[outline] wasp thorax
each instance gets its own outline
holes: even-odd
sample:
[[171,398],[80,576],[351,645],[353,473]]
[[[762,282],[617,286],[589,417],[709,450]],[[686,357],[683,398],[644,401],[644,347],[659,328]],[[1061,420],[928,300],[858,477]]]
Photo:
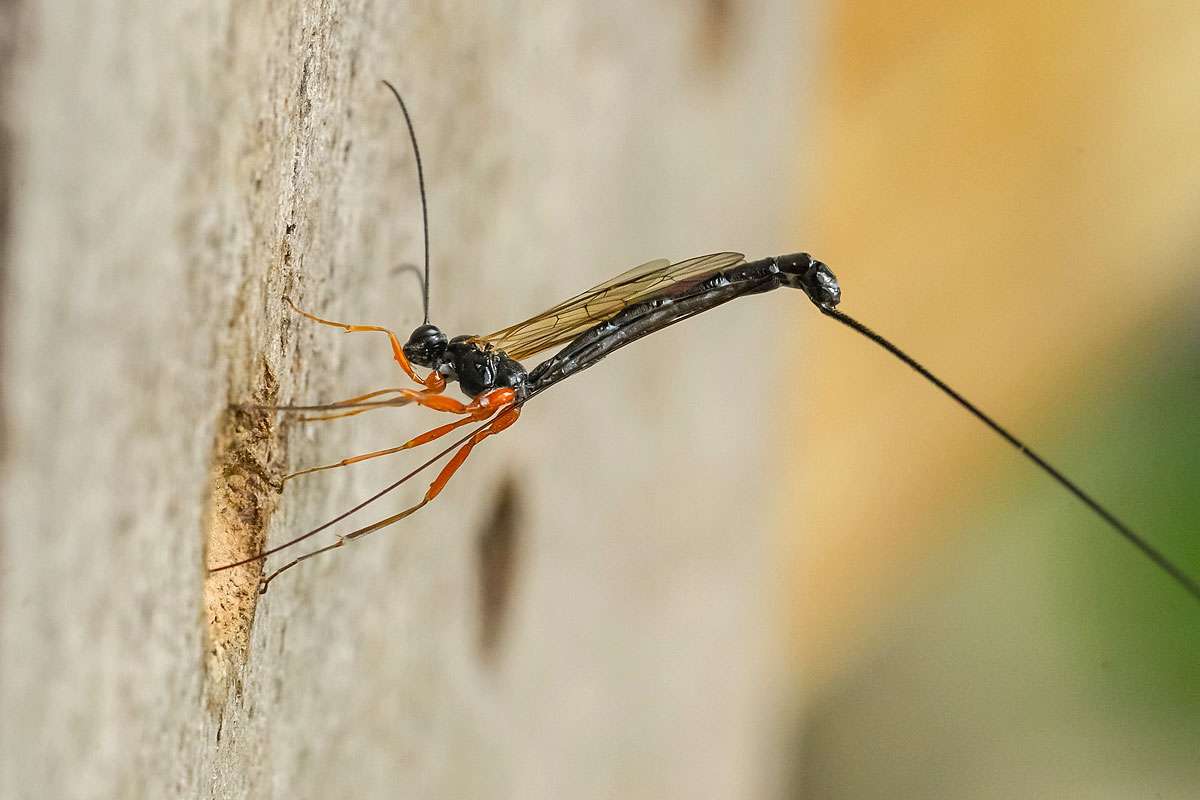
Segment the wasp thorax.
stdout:
[[436,368],[442,360],[448,344],[448,337],[435,326],[428,323],[415,329],[410,336],[408,341],[403,347],[404,355],[411,363],[430,368]]
[[481,347],[468,336],[460,336],[451,341],[447,350],[446,360],[452,372],[452,378],[457,380],[465,394],[473,397],[490,390],[496,386],[498,371],[499,354]]
[[508,387],[516,390],[518,397],[524,398],[527,384],[527,373],[524,367],[500,351],[489,346],[472,336],[460,336],[451,340],[447,348],[441,369],[447,380],[456,380],[465,394],[474,398],[493,389]]

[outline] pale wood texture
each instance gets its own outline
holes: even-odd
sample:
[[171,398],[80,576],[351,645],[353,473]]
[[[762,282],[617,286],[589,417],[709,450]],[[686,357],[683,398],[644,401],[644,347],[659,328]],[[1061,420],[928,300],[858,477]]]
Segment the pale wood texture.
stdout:
[[[445,419],[408,409],[308,427],[228,412],[230,403],[328,400],[401,381],[381,336],[341,334],[296,318],[282,297],[339,320],[388,324],[405,333],[421,319],[416,281],[398,265],[420,261],[415,178],[400,113],[377,80],[392,78],[409,99],[424,148],[432,209],[434,319],[453,333],[493,330],[643,260],[738,248],[759,256],[798,248],[785,232],[803,67],[818,28],[791,4],[394,4],[351,2],[23,5],[5,115],[13,137],[3,368],[5,415],[0,793],[7,797],[747,797],[773,784],[773,557],[761,510],[773,451],[767,400],[746,380],[770,364],[782,318],[766,298],[650,340],[539,400],[512,431],[483,447],[437,503],[402,527],[296,569],[257,602],[245,573],[205,588],[204,559],[287,538],[385,485],[411,457],[306,478],[277,493],[280,472],[396,443]],[[424,482],[359,518],[369,522],[418,497]]]

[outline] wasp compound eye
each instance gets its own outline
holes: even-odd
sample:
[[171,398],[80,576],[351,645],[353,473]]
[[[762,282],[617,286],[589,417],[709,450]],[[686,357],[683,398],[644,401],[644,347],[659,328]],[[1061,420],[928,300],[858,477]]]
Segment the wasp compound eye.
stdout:
[[417,327],[410,336],[408,341],[403,347],[404,355],[410,362],[424,367],[435,368],[445,352],[448,342],[448,338],[437,326],[427,324]]

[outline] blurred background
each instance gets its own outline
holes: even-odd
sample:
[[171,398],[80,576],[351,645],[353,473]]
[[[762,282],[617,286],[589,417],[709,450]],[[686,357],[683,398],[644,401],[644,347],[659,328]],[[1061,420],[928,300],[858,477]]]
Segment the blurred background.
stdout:
[[[815,253],[836,253],[847,309],[883,332],[1012,428],[1195,573],[1200,566],[1200,260],[1197,255],[1200,213],[1200,107],[1194,60],[1200,49],[1200,10],[1171,3],[881,2],[831,3],[814,110],[818,134],[809,152],[798,154],[808,186],[796,228]],[[793,347],[812,377],[802,402],[781,404],[781,417],[806,420],[803,431],[781,424],[802,492],[779,502],[779,532],[784,542],[800,519],[808,533],[795,549],[794,640],[804,696],[796,797],[1188,797],[1200,792],[1200,628],[1194,604],[1133,550],[994,437],[902,367],[843,331],[812,325]]]
[[1178,587],[1026,461],[900,363],[793,297],[754,298],[649,339],[540,400],[501,446],[483,447],[443,496],[400,533],[310,564],[259,600],[250,573],[205,584],[202,567],[230,548],[278,541],[347,507],[395,476],[395,464],[372,463],[278,491],[281,472],[395,443],[388,419],[317,429],[230,416],[231,403],[327,400],[396,379],[379,344],[298,324],[279,301],[285,293],[326,316],[410,328],[421,320],[415,281],[396,265],[420,252],[411,155],[379,76],[397,81],[417,115],[432,201],[435,321],[452,331],[498,328],[646,258],[744,248],[752,257],[804,249],[829,263],[843,284],[843,309],[887,336],[1019,435],[1192,573],[1200,575],[1200,157],[1200,6],[1189,3],[861,0],[562,3],[79,3],[69,7],[19,0],[0,5],[0,279],[3,283],[4,521],[0,550],[0,795],[7,797],[325,797],[1182,798],[1200,797],[1200,610]]

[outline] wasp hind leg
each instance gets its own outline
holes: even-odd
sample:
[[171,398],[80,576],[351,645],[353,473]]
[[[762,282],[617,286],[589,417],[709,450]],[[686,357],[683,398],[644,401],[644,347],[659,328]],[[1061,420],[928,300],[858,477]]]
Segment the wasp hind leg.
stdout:
[[343,459],[337,462],[306,468],[286,475],[281,479],[284,483],[292,479],[303,475],[347,466],[376,458],[390,455],[416,447],[441,437],[464,425],[477,421],[474,417],[467,417],[451,423],[446,424],[413,438],[399,446],[357,455]]
[[[464,425],[487,419],[499,410],[513,405],[515,394],[511,388],[500,388],[483,394],[468,404],[440,395],[423,396],[417,402],[437,410],[464,415],[463,419],[437,427],[410,440],[399,446],[349,457],[334,463],[303,469],[284,476],[284,481],[306,474],[346,466],[379,457],[390,455],[428,443],[442,437]],[[407,392],[411,390],[380,390],[380,391],[341,402],[346,403],[390,391]],[[358,409],[356,413],[372,409],[364,409]],[[418,392],[410,392],[414,395],[424,395]]]
[[[491,421],[467,439],[430,485],[420,502],[396,514],[338,537],[333,543],[300,556],[287,563],[260,580],[259,593],[265,593],[271,582],[281,574],[302,562],[322,553],[339,548],[350,542],[392,525],[412,515],[436,498],[469,456],[476,445],[488,437],[502,431],[516,422],[520,414],[520,406],[510,405],[501,410]],[[427,436],[441,429],[433,429]]]

